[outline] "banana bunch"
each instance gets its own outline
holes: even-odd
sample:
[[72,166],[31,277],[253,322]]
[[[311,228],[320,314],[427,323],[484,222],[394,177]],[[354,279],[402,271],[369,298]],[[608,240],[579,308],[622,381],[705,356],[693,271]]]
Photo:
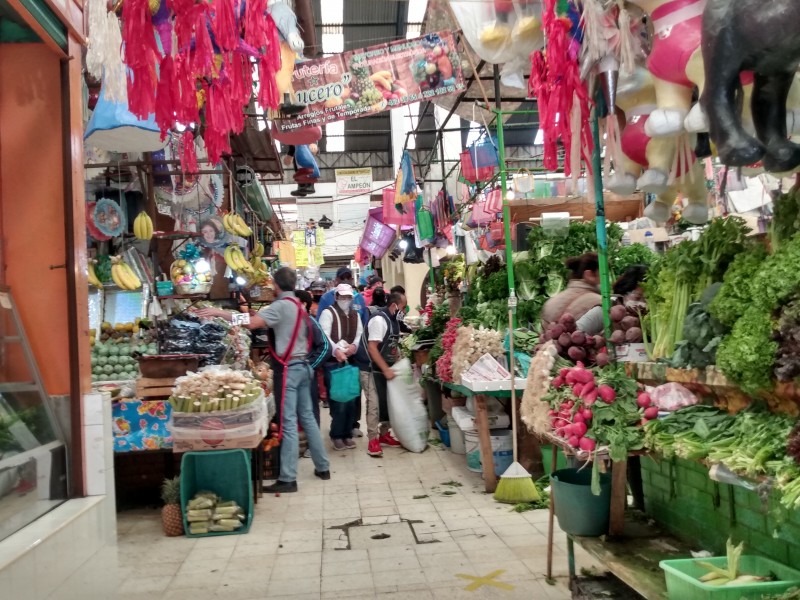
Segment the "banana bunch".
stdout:
[[138,277],[132,269],[121,257],[117,256],[112,258],[112,264],[111,273],[113,281],[119,288],[130,291],[136,290],[140,288],[142,284]]
[[95,271],[95,261],[91,259],[88,263],[88,282],[93,286],[99,289],[103,289],[103,284],[99,279]]
[[264,283],[270,279],[270,275],[268,267],[261,257],[263,254],[263,246],[261,246],[262,255],[257,255],[255,250],[258,250],[258,245],[253,252],[250,261],[250,265],[254,268],[254,273],[249,276],[250,283],[254,285],[259,285]]
[[259,259],[264,256],[265,252],[265,248],[263,244],[259,241],[257,241],[254,248],[252,252],[252,256],[259,258]]
[[226,247],[223,257],[226,263],[232,270],[249,275],[255,273],[255,269],[251,263],[247,261],[238,245],[233,244]]
[[392,86],[394,79],[394,77],[391,71],[379,71],[370,75],[370,79],[373,83],[382,88],[390,92],[392,91]]
[[133,231],[136,238],[142,240],[150,240],[153,235],[153,224],[152,220],[146,212],[142,211],[138,215],[134,221],[133,226]]
[[233,214],[229,213],[223,216],[223,224],[226,231],[230,234],[246,238],[253,234],[252,230],[238,214]]

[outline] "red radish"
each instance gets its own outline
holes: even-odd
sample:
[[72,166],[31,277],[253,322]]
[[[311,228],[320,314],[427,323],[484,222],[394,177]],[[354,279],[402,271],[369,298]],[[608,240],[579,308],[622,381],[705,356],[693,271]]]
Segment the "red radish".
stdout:
[[585,408],[581,411],[583,417],[586,422],[591,421],[593,417],[593,413],[591,409]]
[[658,416],[658,408],[655,406],[651,406],[647,408],[646,408],[644,412],[644,417],[649,420],[656,419]]
[[574,369],[570,369],[568,373],[565,378],[566,383],[570,385],[575,385],[573,384],[578,383],[577,374]]
[[586,424],[582,422],[572,424],[572,433],[580,438],[584,436],[588,430],[588,428]]
[[573,387],[573,394],[577,397],[581,397],[581,394],[583,390],[584,384],[582,383],[576,383]]
[[579,446],[581,450],[589,452],[594,451],[596,445],[596,441],[592,439],[587,437],[580,438]]
[[559,374],[562,378],[566,378],[569,373],[570,373],[572,369],[568,367],[564,367],[559,370]]
[[552,409],[548,411],[548,415],[552,417],[557,415],[557,411],[556,411],[553,409]]
[[575,403],[573,400],[569,400],[564,403],[564,404],[567,409],[572,409]]
[[571,447],[576,448],[579,446],[580,441],[578,437],[573,435],[573,436],[569,437],[568,442],[568,443]]
[[572,370],[573,376],[576,382],[583,383],[585,384],[594,381],[594,376],[591,371],[584,369],[581,365]]
[[585,419],[581,410],[578,410],[574,416],[573,417],[573,422],[576,423],[584,423]]
[[565,384],[564,379],[560,376],[552,380],[551,385],[552,387],[556,388],[560,388]]
[[588,406],[593,405],[597,400],[598,396],[598,392],[596,390],[587,394],[582,397],[583,403]]
[[640,425],[643,426],[650,421],[646,418],[642,418],[640,422]]
[[614,389],[607,385],[604,384],[598,387],[598,396],[605,402],[609,404],[613,402],[616,398],[616,393]]
[[553,424],[555,429],[561,429],[567,425],[568,423],[565,419],[561,418],[555,419],[555,420]]
[[584,385],[582,392],[582,397],[593,391],[595,391],[596,387],[594,381],[590,381]]
[[646,392],[640,392],[637,398],[637,405],[641,408],[645,408],[649,407],[652,403],[651,396]]

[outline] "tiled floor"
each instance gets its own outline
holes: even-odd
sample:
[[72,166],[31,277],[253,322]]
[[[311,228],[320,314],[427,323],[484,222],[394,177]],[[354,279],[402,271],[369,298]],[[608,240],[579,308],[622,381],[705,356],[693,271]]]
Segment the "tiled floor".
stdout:
[[[517,514],[482,492],[481,477],[466,470],[465,458],[433,446],[421,454],[386,448],[383,459],[370,458],[365,452],[366,440],[360,439],[358,451],[331,452],[332,480],[324,482],[314,478],[311,460],[300,460],[299,493],[261,498],[256,506],[253,526],[249,534],[197,539],[163,537],[158,511],[127,512],[119,514],[118,576],[118,600],[147,597],[177,600],[292,598],[297,599],[366,598],[425,600],[443,598],[548,600],[569,598],[564,576],[567,572],[564,534],[556,535],[555,559],[556,585],[545,583],[547,511]],[[578,566],[591,566],[591,560],[578,553]],[[389,534],[388,538],[372,539],[380,533]]]

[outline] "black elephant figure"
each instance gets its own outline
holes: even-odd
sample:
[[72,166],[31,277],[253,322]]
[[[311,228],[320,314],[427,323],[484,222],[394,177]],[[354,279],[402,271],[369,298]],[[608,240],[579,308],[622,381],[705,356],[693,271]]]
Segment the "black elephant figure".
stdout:
[[[786,102],[800,58],[800,0],[708,0],[703,17],[702,45],[705,73],[705,86],[701,101],[710,122],[710,135],[724,164],[732,166],[748,166],[763,159],[764,169],[774,172],[789,171],[800,165],[800,146],[789,141],[786,122]],[[742,126],[739,107],[741,89],[738,75],[743,71],[753,71],[755,75],[751,107],[757,139],[749,135]]]

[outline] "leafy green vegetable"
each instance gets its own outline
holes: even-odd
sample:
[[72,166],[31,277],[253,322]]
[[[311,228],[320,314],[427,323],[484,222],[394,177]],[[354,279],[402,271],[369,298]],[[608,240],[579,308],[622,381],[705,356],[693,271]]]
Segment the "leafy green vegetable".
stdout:
[[773,251],[779,250],[782,244],[791,239],[800,227],[800,196],[796,185],[787,193],[783,194],[773,201],[773,219],[770,228],[770,239]]
[[766,248],[760,244],[748,244],[743,251],[736,257],[723,277],[723,284],[721,289],[709,306],[709,311],[719,322],[731,327],[751,304],[752,300],[751,288],[755,275],[767,257]]
[[627,246],[621,246],[617,252],[610,266],[614,276],[618,277],[628,268],[635,265],[650,265],[656,261],[658,255],[644,244],[635,243]]
[[756,394],[763,390],[771,390],[773,386],[772,374],[778,344],[773,340],[774,326],[770,313],[764,311],[763,307],[754,303],[735,324],[731,333],[724,338],[717,351],[717,365],[728,378],[738,384],[745,393]]
[[728,329],[710,315],[707,308],[708,304],[722,284],[716,283],[703,296],[703,301],[689,305],[683,331],[684,340],[676,344],[675,351],[670,362],[673,368],[703,368],[715,364],[717,348]]
[[796,234],[793,238],[780,246],[779,250],[767,258],[756,273],[752,281],[750,302],[761,307],[766,311],[773,311],[792,296],[800,287],[800,234]]
[[499,300],[508,298],[509,292],[507,275],[505,271],[495,271],[490,276],[479,279],[479,299],[483,301]]

